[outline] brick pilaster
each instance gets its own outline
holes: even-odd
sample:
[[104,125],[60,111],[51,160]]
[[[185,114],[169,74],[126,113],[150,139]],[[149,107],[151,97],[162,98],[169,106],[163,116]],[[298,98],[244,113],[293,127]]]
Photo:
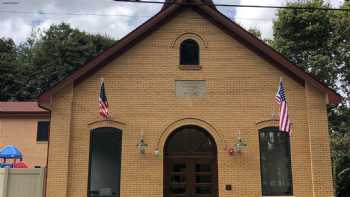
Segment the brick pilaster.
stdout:
[[49,197],[67,197],[68,170],[68,164],[70,141],[70,135],[71,115],[73,92],[73,87],[69,86],[62,91],[57,95],[54,96],[54,101],[52,108],[51,118],[50,139],[50,143],[48,163],[48,174],[46,196]]
[[312,175],[313,197],[327,197],[334,196],[334,190],[332,182],[331,160],[330,155],[330,145],[328,127],[327,113],[326,104],[326,99],[325,95],[316,90],[314,87],[307,83],[305,86],[308,125],[309,131],[310,144],[311,164]]

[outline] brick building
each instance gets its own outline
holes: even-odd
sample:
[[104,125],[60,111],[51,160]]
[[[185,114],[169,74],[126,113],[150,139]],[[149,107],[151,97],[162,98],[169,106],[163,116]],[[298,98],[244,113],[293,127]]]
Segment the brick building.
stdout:
[[0,102],[0,147],[7,145],[14,145],[20,149],[23,155],[24,161],[29,164],[30,167],[41,166],[46,166],[47,156],[47,144],[48,139],[49,127],[50,113],[43,109],[38,106],[37,102]]
[[[288,61],[281,55],[220,13],[210,1],[175,1],[168,0],[160,12],[94,59],[81,67],[40,96],[40,105],[51,110],[51,128],[49,148],[47,186],[46,197],[120,196],[125,197],[255,197],[268,196],[329,197],[334,195],[332,179],[326,105],[339,103],[340,97],[327,86]],[[278,130],[278,117],[270,114],[279,112],[274,98],[280,77],[284,80],[290,115],[293,125],[291,136]],[[104,79],[111,117],[108,121],[100,118],[98,111],[99,80]],[[239,153],[229,154],[239,137],[246,144]],[[143,152],[139,145],[142,141],[147,144]]]

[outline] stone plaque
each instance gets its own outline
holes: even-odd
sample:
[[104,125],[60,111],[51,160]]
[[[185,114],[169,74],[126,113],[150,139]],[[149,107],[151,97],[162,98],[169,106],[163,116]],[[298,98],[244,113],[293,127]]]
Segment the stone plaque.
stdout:
[[202,96],[204,96],[206,93],[206,81],[204,80],[176,80],[175,82],[176,96],[179,97]]

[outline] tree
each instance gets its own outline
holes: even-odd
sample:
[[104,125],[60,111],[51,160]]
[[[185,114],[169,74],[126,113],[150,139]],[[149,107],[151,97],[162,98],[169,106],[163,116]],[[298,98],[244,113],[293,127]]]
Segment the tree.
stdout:
[[[350,141],[350,132],[340,133],[335,132],[333,133],[332,134],[332,155],[334,166],[334,173],[336,180],[336,189],[337,197],[346,197],[350,196]],[[349,114],[347,116],[343,116],[348,119],[347,120],[348,122]],[[348,124],[346,130],[349,131],[349,126]],[[349,113],[348,109],[346,113]],[[347,125],[342,125],[342,126],[346,126]]]
[[1,80],[0,87],[0,100],[12,100],[16,99],[16,94],[19,87],[19,85],[16,79],[17,79],[17,73],[16,52],[16,46],[13,40],[12,39],[0,38],[0,82]]
[[[340,12],[336,12],[332,20],[332,24],[334,25],[334,36],[332,44],[335,50],[334,54],[337,58],[337,65],[339,65],[339,81],[341,89],[346,96],[347,100],[345,105],[350,106],[350,11],[340,11]],[[342,7],[342,8],[346,9],[350,9],[350,1],[346,1]]]
[[260,39],[262,38],[261,31],[260,33],[259,29],[255,28],[249,28],[248,31],[249,32],[255,36]]
[[21,89],[21,99],[35,99],[39,93],[48,88],[66,76],[78,67],[98,54],[111,46],[115,42],[113,39],[99,35],[93,35],[71,28],[68,24],[62,23],[63,24],[53,25],[43,32],[39,31],[33,33],[31,37],[27,39],[27,41],[19,46],[20,71],[23,76],[24,85]]
[[260,31],[260,30],[254,27],[253,28],[249,28],[247,31],[254,35],[256,37],[263,41],[267,44],[270,45],[271,41],[270,39],[264,38],[263,40],[262,35]]
[[[337,73],[336,61],[332,56],[334,50],[330,44],[333,37],[333,25],[331,20],[333,13],[325,10],[311,10],[282,9],[277,12],[277,19],[273,24],[273,31],[274,38],[272,42],[272,46],[287,57],[291,62],[300,66],[317,77],[328,85],[334,88],[336,87]],[[287,6],[297,7],[318,8],[316,7],[329,8],[329,5],[320,0],[311,1],[288,3]]]
[[[336,12],[332,11],[307,9],[305,10],[282,9],[277,12],[277,20],[273,23],[274,38],[271,43],[274,48],[289,58],[291,62],[300,66],[344,95],[344,100],[342,104],[337,107],[329,107],[329,121],[332,146],[332,157],[334,164],[334,176],[336,180],[337,197],[343,197],[350,196],[350,112],[350,48],[350,12],[344,11]],[[290,3],[286,6],[310,8],[320,7],[329,8],[328,4],[321,0],[310,0]],[[350,2],[345,2],[342,8],[350,8]]]

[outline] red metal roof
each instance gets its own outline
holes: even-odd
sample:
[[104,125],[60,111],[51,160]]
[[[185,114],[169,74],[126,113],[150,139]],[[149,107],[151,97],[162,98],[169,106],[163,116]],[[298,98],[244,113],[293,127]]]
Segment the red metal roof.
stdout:
[[49,117],[50,113],[46,110],[43,109],[39,107],[37,102],[22,102],[16,101],[14,102],[0,102],[0,116],[2,117],[21,116],[38,116]]
[[[50,102],[51,95],[60,90],[68,84],[78,84],[91,75],[125,52],[143,39],[166,23],[171,19],[175,17],[184,9],[191,9],[202,15],[229,35],[240,42],[276,67],[284,72],[297,81],[303,84],[306,82],[311,84],[322,92],[328,96],[329,103],[334,104],[338,104],[341,100],[341,96],[322,82],[316,79],[316,78],[299,67],[289,62],[287,58],[282,55],[231,20],[209,5],[200,4],[202,0],[191,0],[195,3],[191,5],[188,0],[178,0],[176,4],[168,4],[157,14],[123,38],[117,42],[110,48],[99,54],[94,59],[79,67],[69,75],[44,92],[39,97],[39,103],[42,104]],[[181,4],[181,2],[185,2],[185,4]]]

